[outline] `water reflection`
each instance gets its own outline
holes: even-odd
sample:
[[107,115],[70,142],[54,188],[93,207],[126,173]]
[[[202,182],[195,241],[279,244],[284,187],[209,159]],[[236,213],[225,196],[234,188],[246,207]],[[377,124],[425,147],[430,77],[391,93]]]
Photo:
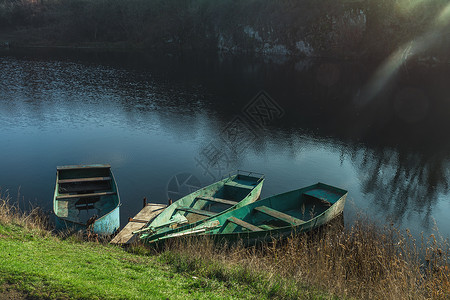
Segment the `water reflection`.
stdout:
[[[418,226],[426,229],[435,215],[434,209],[447,194],[449,178],[447,173],[450,144],[444,137],[449,124],[449,88],[445,80],[448,70],[425,70],[412,66],[399,73],[393,85],[388,87],[367,105],[361,105],[361,90],[378,65],[329,61],[280,61],[270,64],[259,58],[202,56],[159,57],[137,54],[44,52],[40,54],[16,53],[0,56],[0,153],[0,169],[9,171],[0,175],[0,183],[13,191],[20,185],[27,199],[36,200],[43,206],[50,206],[56,165],[75,163],[108,162],[112,164],[124,199],[123,220],[135,214],[140,207],[142,197],[147,196],[150,201],[165,202],[170,179],[184,172],[194,175],[204,185],[237,168],[266,172],[268,177],[263,194],[267,196],[316,182],[321,181],[347,188],[356,203],[371,212],[376,212],[399,224],[413,214],[420,219]],[[250,108],[260,90],[265,90],[281,113],[261,125],[252,113],[273,111]]]
[[380,148],[370,149],[366,148],[362,150],[354,148],[352,157],[359,169],[360,174],[365,174],[361,179],[363,193],[374,195],[373,202],[379,210],[384,212],[390,220],[397,223],[402,220],[409,211],[414,211],[422,216],[422,226],[428,228],[432,226],[430,217],[440,194],[446,195],[448,191],[448,153],[439,150],[433,153],[414,153],[409,150]]

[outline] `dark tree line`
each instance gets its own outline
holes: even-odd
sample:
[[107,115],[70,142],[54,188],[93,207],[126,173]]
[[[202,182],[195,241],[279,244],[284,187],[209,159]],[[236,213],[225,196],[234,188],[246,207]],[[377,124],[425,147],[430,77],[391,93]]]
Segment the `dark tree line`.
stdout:
[[[153,48],[169,47],[174,48],[216,48],[220,39],[224,38],[245,49],[251,50],[262,46],[268,40],[285,45],[290,49],[295,49],[295,42],[301,39],[305,40],[316,49],[332,52],[335,47],[345,52],[352,51],[356,53],[380,51],[389,51],[410,40],[433,23],[437,14],[448,4],[449,0],[435,0],[423,1],[413,7],[408,6],[412,1],[400,0],[372,0],[352,1],[320,0],[213,0],[119,0],[0,0],[0,31],[12,31],[19,30],[29,34],[24,34],[21,42],[26,44],[35,41],[43,43],[122,43]],[[348,13],[362,12],[365,18],[365,26],[355,25]],[[244,32],[247,25],[258,32],[258,38],[251,38]],[[355,38],[359,31],[355,27],[360,26],[361,37]]]

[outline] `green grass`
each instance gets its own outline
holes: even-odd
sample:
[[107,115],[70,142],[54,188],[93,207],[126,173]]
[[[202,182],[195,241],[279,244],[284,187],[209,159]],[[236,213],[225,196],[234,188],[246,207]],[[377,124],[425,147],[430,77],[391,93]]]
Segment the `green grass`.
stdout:
[[[272,285],[255,275],[237,268],[228,270],[222,263],[212,264],[198,261],[196,266],[184,258],[169,252],[151,255],[142,255],[130,253],[119,247],[111,245],[81,241],[76,238],[63,238],[54,236],[41,229],[32,229],[16,224],[0,224],[0,294],[7,289],[22,292],[25,296],[37,298],[63,299],[67,298],[88,299],[228,299],[236,298],[245,299],[284,298],[295,294],[279,293],[276,284]],[[304,288],[304,293],[296,292],[295,297],[309,299],[330,298],[323,294]],[[208,272],[202,271],[198,263]]]
[[255,298],[258,294],[242,289],[229,289],[222,284],[174,272],[170,267],[159,262],[156,257],[140,256],[129,253],[118,247],[88,242],[80,242],[73,240],[64,240],[48,235],[43,236],[38,230],[30,231],[18,225],[0,225],[0,286],[7,286],[23,292],[27,295],[40,298],[117,299],[147,298],[156,299],[184,299],[188,298],[203,299],[244,298]]
[[25,213],[10,203],[8,196],[5,200],[0,196],[0,299],[29,299],[204,299],[272,299],[277,298],[330,299],[329,294],[321,293],[310,287],[297,287],[291,290],[281,286],[278,280],[268,280],[266,272],[251,272],[246,268],[241,268],[233,264],[209,257],[202,258],[199,251],[195,257],[188,251],[181,255],[176,251],[157,251],[138,245],[126,249],[100,241],[91,242],[84,239],[81,235],[53,234],[48,222],[48,217],[38,209]]

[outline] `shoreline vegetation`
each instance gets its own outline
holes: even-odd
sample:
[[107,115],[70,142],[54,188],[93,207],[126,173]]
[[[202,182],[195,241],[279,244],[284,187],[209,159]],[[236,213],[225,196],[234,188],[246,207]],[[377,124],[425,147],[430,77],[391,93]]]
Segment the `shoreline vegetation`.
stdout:
[[139,49],[162,51],[207,50],[235,53],[251,53],[265,55],[279,55],[299,57],[330,57],[355,59],[364,58],[385,58],[397,51],[403,51],[404,58],[448,62],[450,39],[448,34],[450,17],[448,0],[411,1],[407,0],[323,0],[319,1],[303,0],[294,1],[288,0],[254,0],[246,1],[224,0],[219,1],[201,0],[132,0],[128,1],[110,0],[0,0],[0,44],[9,47],[25,47],[34,46]]
[[27,213],[21,211],[9,201],[8,197],[2,197],[0,205],[0,293],[18,299],[30,297],[40,299],[66,299],[70,298],[89,299],[125,298],[212,299],[234,298],[253,299],[444,299],[450,298],[449,242],[435,235],[416,241],[407,230],[403,232],[391,225],[381,228],[363,217],[349,228],[343,228],[339,221],[314,234],[294,236],[286,241],[255,247],[246,248],[240,245],[215,244],[210,239],[181,239],[157,249],[137,244],[126,249],[108,244],[108,240],[100,240],[81,235],[56,234],[52,229],[47,216],[37,208]]

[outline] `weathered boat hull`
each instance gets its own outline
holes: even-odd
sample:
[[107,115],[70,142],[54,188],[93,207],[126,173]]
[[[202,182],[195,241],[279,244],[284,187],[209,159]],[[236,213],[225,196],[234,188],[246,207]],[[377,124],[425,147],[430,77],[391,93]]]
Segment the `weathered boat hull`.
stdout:
[[243,241],[247,245],[252,245],[263,242],[266,243],[275,240],[280,240],[291,237],[297,234],[310,232],[319,228],[328,223],[343,213],[344,205],[345,207],[346,195],[339,202],[323,215],[316,218],[310,222],[306,222],[305,224],[293,227],[286,227],[278,229],[259,232],[243,232],[235,234],[231,233],[218,235],[216,239],[222,240],[226,240],[229,242]]
[[[212,217],[223,213],[246,205],[259,199],[264,179],[263,175],[256,177],[251,175],[258,173],[247,172],[247,175],[242,174],[238,173],[194,192],[180,199],[167,207],[167,208],[142,230],[144,232],[140,238],[144,241],[151,240],[154,235],[158,236],[188,228],[201,224]],[[181,215],[181,218],[186,217],[187,221],[183,219],[184,223],[174,223],[174,216]]]
[[[103,217],[95,222],[90,230],[91,232],[102,235],[110,235],[115,233],[120,227],[120,208],[118,207],[112,211],[106,216]],[[81,231],[86,231],[87,228],[86,224],[79,223],[75,222],[62,218],[56,216],[55,221],[55,228],[58,230]]]
[[183,236],[210,236],[217,240],[223,240],[230,242],[241,240],[248,245],[264,242],[269,242],[275,239],[282,239],[298,233],[308,232],[323,226],[342,213],[345,205],[347,191],[328,185],[320,183],[282,194],[263,199],[210,219],[204,223],[186,230],[161,236],[157,239],[153,239],[153,243]]
[[57,176],[53,202],[55,215],[55,226],[57,230],[84,231],[89,229],[91,232],[103,235],[109,235],[114,233],[120,228],[120,198],[116,182],[109,165],[97,165],[62,166],[57,168]]

